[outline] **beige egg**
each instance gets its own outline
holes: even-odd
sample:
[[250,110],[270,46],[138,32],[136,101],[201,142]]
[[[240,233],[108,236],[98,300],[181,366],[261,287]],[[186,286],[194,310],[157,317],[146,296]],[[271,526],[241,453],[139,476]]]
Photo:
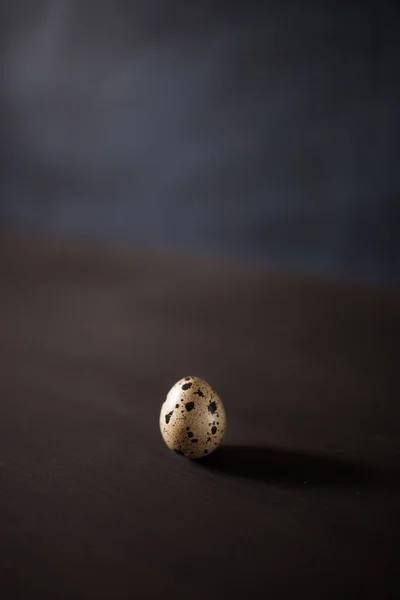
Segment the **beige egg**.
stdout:
[[191,376],[180,380],[171,388],[161,409],[160,418],[160,428],[162,436],[168,448],[191,459],[199,459],[211,454],[220,445],[226,429],[226,419],[224,407],[220,398],[213,388],[205,381],[197,377]]

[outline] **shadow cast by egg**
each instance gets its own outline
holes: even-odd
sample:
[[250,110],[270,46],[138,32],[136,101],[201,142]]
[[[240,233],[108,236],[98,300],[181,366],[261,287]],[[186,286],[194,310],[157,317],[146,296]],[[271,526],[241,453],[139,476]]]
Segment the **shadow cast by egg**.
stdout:
[[400,474],[396,472],[387,472],[357,460],[347,460],[339,457],[310,453],[305,453],[290,449],[273,447],[238,445],[226,445],[221,447],[209,456],[195,463],[199,468],[237,478],[241,478],[288,487],[323,486],[342,486],[358,488],[363,487],[377,488],[384,487],[400,487]]

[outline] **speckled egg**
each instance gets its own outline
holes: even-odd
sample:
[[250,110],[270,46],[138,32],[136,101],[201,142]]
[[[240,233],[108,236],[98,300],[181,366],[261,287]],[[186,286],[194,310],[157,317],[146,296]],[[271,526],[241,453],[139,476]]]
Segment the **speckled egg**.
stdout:
[[221,400],[215,391],[206,381],[194,376],[189,376],[179,381],[171,388],[161,409],[160,418],[160,428],[162,436],[168,448],[191,459],[199,459],[211,454],[220,445],[226,429],[226,419],[224,407]]

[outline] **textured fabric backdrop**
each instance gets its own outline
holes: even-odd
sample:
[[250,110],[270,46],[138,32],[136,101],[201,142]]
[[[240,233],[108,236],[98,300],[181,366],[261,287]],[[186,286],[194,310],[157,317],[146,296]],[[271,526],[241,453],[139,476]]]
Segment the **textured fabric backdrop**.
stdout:
[[153,246],[181,248],[199,254],[230,256],[378,280],[399,278],[400,246],[396,216],[400,185],[398,170],[400,107],[398,11],[395,2],[255,2],[192,2],[176,0],[108,1],[54,0],[25,2],[16,0],[1,5],[0,25],[2,29],[2,80],[0,92],[1,148],[2,155],[0,220],[3,228],[18,228],[120,239]]

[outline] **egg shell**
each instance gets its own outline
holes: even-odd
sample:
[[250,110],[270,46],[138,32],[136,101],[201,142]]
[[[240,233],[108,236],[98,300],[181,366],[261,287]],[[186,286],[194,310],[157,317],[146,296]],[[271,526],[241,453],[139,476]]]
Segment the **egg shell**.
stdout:
[[217,449],[223,439],[226,428],[226,419],[224,406],[220,398],[213,388],[203,379],[193,376],[188,376],[178,381],[170,390],[161,408],[160,419],[159,423],[162,436],[168,448],[191,459],[198,459],[209,455]]

